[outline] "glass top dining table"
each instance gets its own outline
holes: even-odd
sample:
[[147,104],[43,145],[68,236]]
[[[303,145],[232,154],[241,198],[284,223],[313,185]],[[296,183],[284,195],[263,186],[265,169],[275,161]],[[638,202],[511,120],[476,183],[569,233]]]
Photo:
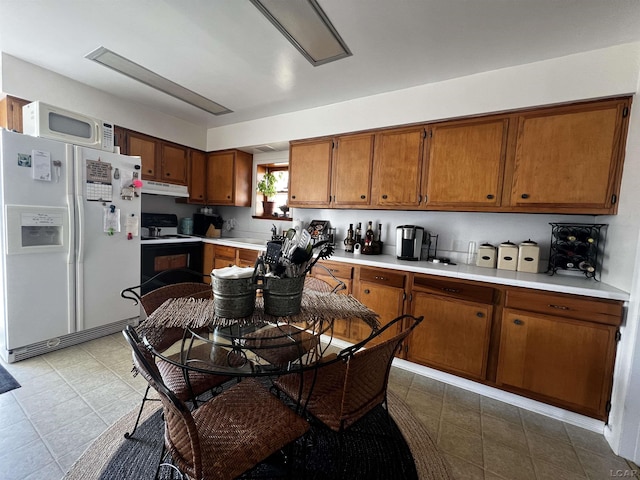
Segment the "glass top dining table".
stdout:
[[[178,298],[167,300],[142,323],[143,341],[153,354],[162,359],[182,368],[186,372],[190,371],[240,377],[274,376],[303,371],[336,361],[335,355],[331,355],[336,321],[354,323],[360,331],[368,331],[372,333],[378,329],[378,315],[350,295],[320,292],[304,289],[302,295],[301,308],[298,314],[285,317],[275,317],[264,313],[263,301],[258,295],[254,311],[250,316],[241,318],[222,318],[215,314],[215,301],[211,299]],[[167,332],[174,342],[158,342],[159,338],[166,337]]]

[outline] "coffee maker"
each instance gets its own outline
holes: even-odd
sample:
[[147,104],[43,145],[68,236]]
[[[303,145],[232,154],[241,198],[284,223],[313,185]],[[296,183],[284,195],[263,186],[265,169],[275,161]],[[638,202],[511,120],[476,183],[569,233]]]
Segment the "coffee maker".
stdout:
[[424,238],[424,229],[425,228],[413,225],[403,225],[397,227],[396,236],[396,254],[398,259],[415,261],[420,260],[422,246]]

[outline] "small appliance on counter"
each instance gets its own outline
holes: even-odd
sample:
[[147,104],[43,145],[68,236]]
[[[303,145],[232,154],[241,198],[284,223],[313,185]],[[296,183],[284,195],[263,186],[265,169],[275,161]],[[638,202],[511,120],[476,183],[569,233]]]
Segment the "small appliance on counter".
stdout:
[[398,259],[416,261],[420,260],[421,253],[424,236],[424,229],[425,228],[413,225],[403,225],[396,228],[396,254]]

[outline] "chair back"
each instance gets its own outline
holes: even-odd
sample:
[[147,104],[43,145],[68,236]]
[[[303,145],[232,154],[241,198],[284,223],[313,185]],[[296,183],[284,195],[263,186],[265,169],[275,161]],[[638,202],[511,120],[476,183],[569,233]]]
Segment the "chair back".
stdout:
[[158,288],[142,296],[140,300],[146,314],[149,315],[153,312],[168,299],[173,298],[212,298],[213,293],[211,285],[203,282],[182,282],[176,284],[168,285]]
[[[372,408],[386,400],[388,381],[390,370],[395,353],[401,344],[416,326],[423,320],[422,316],[417,318],[409,315],[404,315],[395,319],[380,330],[374,333],[366,340],[343,351],[338,355],[347,361],[342,403],[342,413],[343,423],[346,427],[351,417],[355,421]],[[361,349],[389,328],[408,319],[410,323],[402,332],[383,342],[364,349]]]
[[134,364],[139,372],[157,392],[163,405],[163,409],[165,420],[165,444],[172,457],[181,470],[193,478],[201,478],[202,470],[202,463],[200,441],[194,420],[189,410],[162,381],[160,373],[151,354],[142,343],[133,327],[128,326],[122,331],[132,350]]

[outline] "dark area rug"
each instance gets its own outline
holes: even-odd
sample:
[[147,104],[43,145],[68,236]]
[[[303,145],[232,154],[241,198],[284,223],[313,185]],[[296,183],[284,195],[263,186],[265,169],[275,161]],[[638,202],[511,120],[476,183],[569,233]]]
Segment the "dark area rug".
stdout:
[[[321,480],[328,479],[359,479],[376,480],[411,479],[440,480],[452,478],[449,467],[430,438],[424,427],[411,413],[407,405],[395,395],[390,395],[390,418],[380,406],[341,436],[314,422],[310,433],[295,445],[295,450],[286,467],[280,453],[274,455],[242,477],[263,479],[282,478]],[[99,437],[76,462],[65,476],[63,480],[136,480],[153,479],[160,459],[163,437],[163,422],[158,402],[148,402],[142,421],[133,439],[125,440],[123,436],[133,425],[137,408],[119,420]],[[165,480],[171,478],[172,468],[161,467],[158,479]],[[174,478],[180,478],[174,473]]]
[[0,365],[0,394],[5,393],[9,391],[20,387],[21,386],[9,372]]
[[[274,478],[335,479],[340,478],[394,480],[409,480],[418,478],[410,449],[397,426],[380,406],[347,431],[340,435],[314,422],[310,434],[296,443],[289,463],[285,465],[282,453],[275,454],[257,467],[239,478],[251,478],[270,479]],[[163,425],[161,414],[158,410],[136,430],[135,439],[124,441],[102,471],[100,479],[153,479],[162,449]],[[171,468],[162,466],[158,479],[171,479]]]

